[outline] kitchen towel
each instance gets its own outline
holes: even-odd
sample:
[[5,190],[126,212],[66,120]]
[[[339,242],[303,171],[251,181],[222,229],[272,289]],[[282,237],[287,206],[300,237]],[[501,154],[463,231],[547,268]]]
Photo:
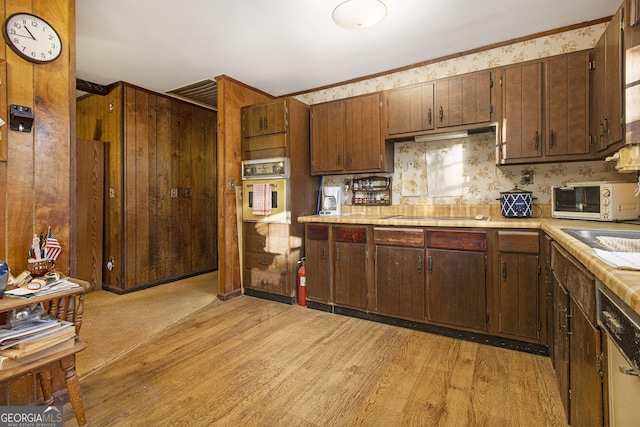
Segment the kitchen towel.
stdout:
[[272,199],[271,184],[254,184],[253,187],[252,213],[255,215],[270,215],[272,210]]
[[640,253],[636,252],[612,252],[594,248],[593,253],[595,256],[611,266],[619,269],[632,270],[640,270]]
[[596,241],[604,246],[608,249],[612,251],[625,252],[640,252],[640,239],[625,238],[621,237],[605,236],[597,236]]

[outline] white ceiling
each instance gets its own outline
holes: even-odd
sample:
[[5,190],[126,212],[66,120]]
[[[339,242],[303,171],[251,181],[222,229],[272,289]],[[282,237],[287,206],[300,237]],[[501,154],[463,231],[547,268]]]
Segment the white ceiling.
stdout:
[[386,20],[374,27],[363,30],[346,30],[335,25],[331,19],[332,10],[344,0],[80,0],[76,2],[77,20],[77,78],[103,85],[123,81],[157,92],[163,92],[224,74],[275,96],[309,90],[532,34],[613,15],[622,0],[384,0],[388,9]]

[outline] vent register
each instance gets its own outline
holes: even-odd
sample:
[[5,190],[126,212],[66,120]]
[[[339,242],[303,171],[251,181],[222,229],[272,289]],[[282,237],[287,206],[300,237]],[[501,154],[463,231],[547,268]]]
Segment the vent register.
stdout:
[[[168,94],[184,100],[193,102],[211,108],[217,109],[217,81],[206,79],[201,81],[179,88],[166,92]],[[79,79],[76,79],[76,90],[101,95],[106,95],[109,91],[109,87]]]

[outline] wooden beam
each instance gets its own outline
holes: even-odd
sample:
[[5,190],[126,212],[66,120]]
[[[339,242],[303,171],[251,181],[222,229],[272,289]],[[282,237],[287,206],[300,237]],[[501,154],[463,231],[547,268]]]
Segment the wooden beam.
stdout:
[[76,78],[76,89],[86,92],[103,96],[108,95],[109,91],[108,87],[80,79]]

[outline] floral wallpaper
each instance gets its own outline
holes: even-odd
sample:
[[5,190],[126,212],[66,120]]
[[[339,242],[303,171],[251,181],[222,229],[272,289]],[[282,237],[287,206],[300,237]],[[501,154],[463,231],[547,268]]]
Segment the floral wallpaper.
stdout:
[[[568,181],[589,181],[602,180],[635,181],[638,174],[621,174],[616,171],[613,163],[603,161],[501,166],[496,166],[496,133],[487,132],[456,140],[433,141],[428,143],[398,142],[394,144],[394,173],[386,175],[392,177],[392,206],[465,205],[486,205],[499,206],[500,192],[512,190],[516,185],[521,189],[532,191],[535,205],[549,205],[551,185],[561,185]],[[340,86],[304,94],[297,97],[301,101],[312,104],[395,88],[452,76],[575,51],[593,48],[605,29],[606,24],[598,24],[512,44],[447,60]],[[355,175],[325,176],[325,185],[341,185],[347,183]],[[533,177],[531,184],[522,183],[523,170]],[[350,191],[345,191],[343,203],[349,206],[351,195]]]

